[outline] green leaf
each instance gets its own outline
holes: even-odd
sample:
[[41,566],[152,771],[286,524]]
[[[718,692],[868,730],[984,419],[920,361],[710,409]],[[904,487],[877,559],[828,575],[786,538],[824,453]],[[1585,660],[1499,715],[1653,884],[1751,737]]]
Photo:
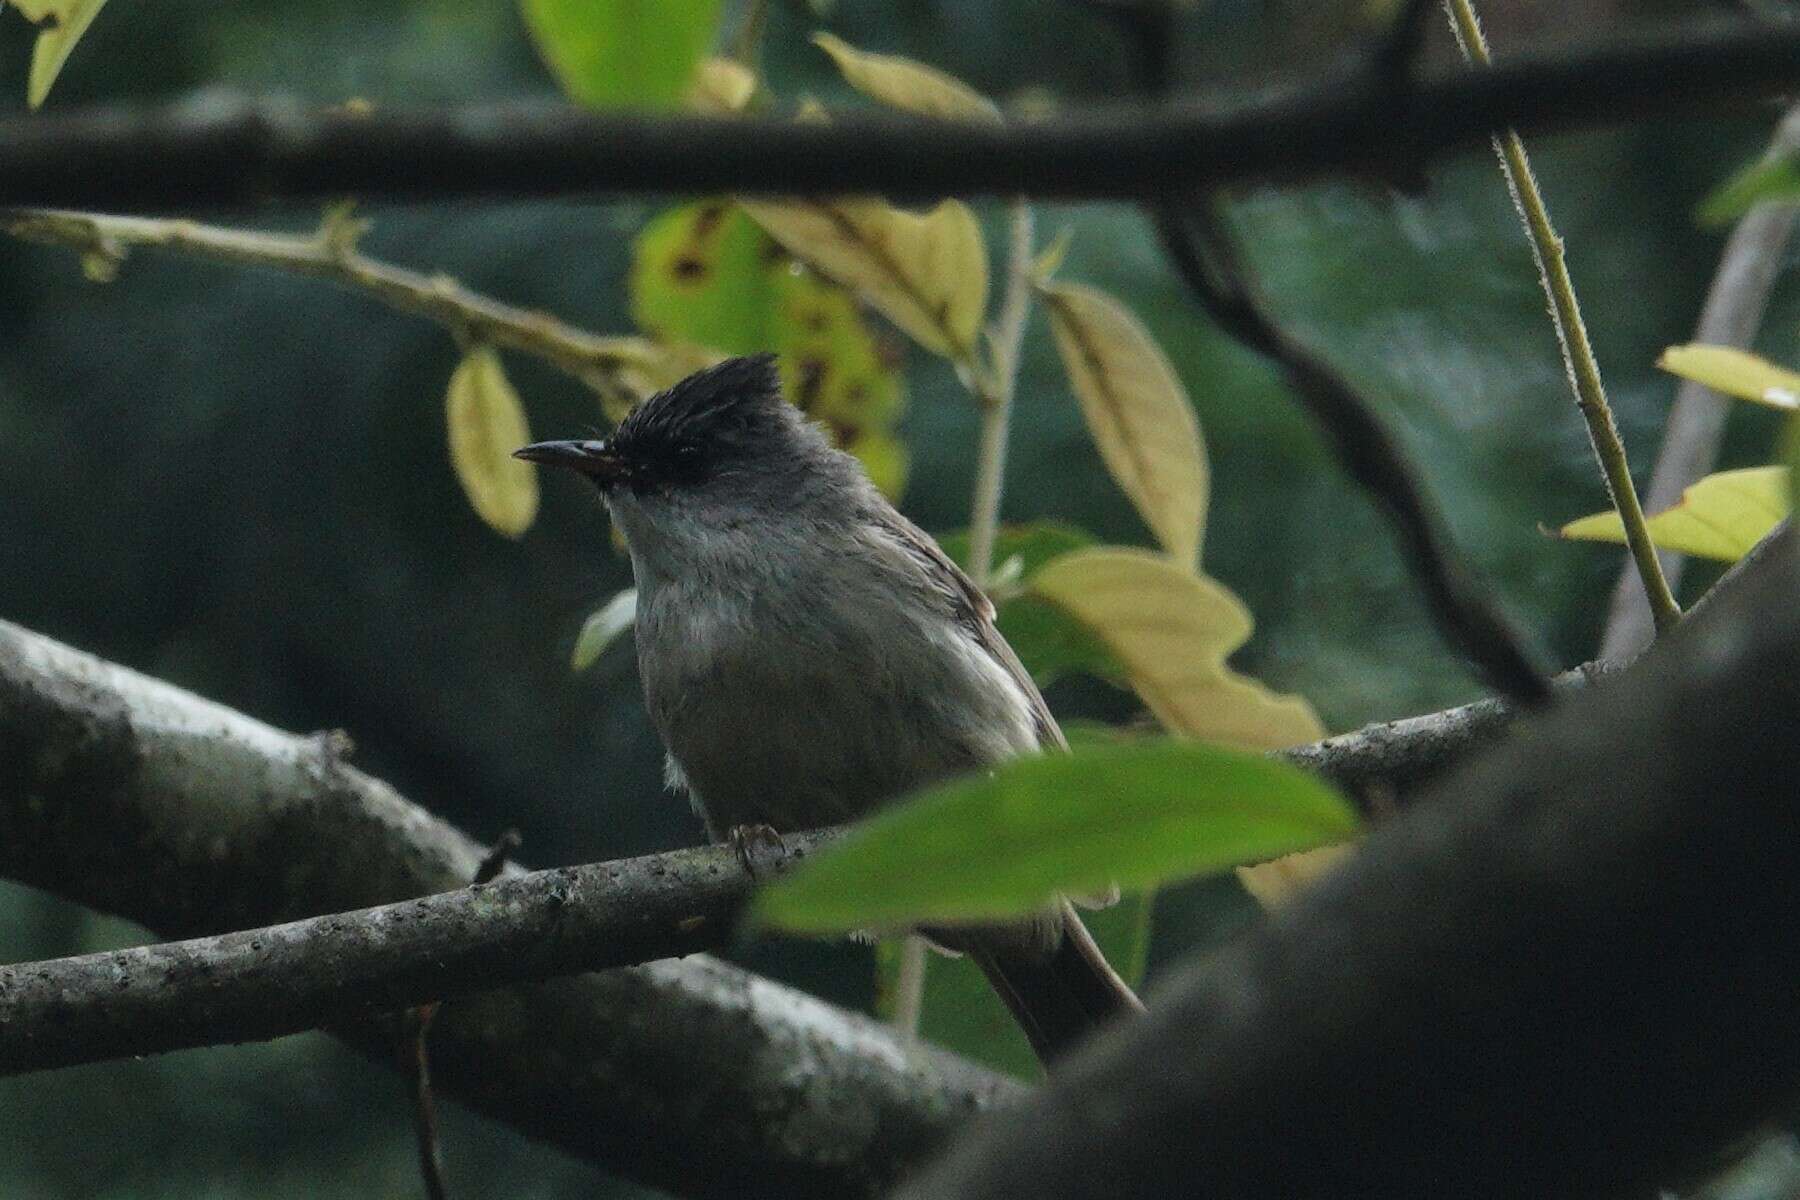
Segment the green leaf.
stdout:
[[576,639],[571,658],[572,670],[580,672],[593,665],[611,644],[635,623],[638,596],[636,589],[624,589],[586,619]]
[[457,478],[476,513],[495,530],[513,539],[522,535],[535,519],[539,496],[535,467],[512,457],[512,451],[531,441],[523,406],[506,377],[496,352],[490,347],[478,347],[467,354],[451,376],[446,397],[446,417],[450,454]]
[[633,106],[665,109],[678,105],[715,36],[721,7],[721,0],[520,0],[522,15],[540,52],[568,98],[591,107]]
[[107,0],[11,0],[28,21],[40,26],[32,57],[27,86],[28,106],[34,110],[40,107],[74,48],[105,4]]
[[1736,220],[1760,202],[1767,200],[1790,200],[1800,198],[1800,157],[1792,153],[1777,153],[1763,156],[1737,173],[1703,200],[1697,211],[1697,219],[1704,225],[1720,225]]
[[[1127,672],[1118,658],[1086,624],[1029,591],[1030,580],[1043,567],[1064,554],[1093,545],[1093,537],[1075,526],[1054,522],[1035,522],[1002,526],[997,532],[994,550],[995,578],[1009,580],[1005,588],[994,588],[997,627],[1041,689],[1067,674],[1085,673],[1124,687]],[[967,569],[969,533],[961,530],[939,538],[941,546],[955,562]]]
[[[954,958],[928,952],[918,1033],[926,1040],[1018,1078],[1032,1081],[1043,1074],[1026,1038],[978,968],[965,957]],[[1080,913],[1105,957],[1133,988],[1141,983],[1148,959],[1154,899],[1150,893],[1132,893],[1108,908]],[[883,939],[876,948],[877,1015],[892,1020],[892,1003],[903,939]]]
[[1255,749],[1277,749],[1322,738],[1323,728],[1304,698],[1276,693],[1227,667],[1226,658],[1247,640],[1252,627],[1249,613],[1235,596],[1215,580],[1186,569],[1169,558],[1142,550],[1102,546],[1073,551],[1042,567],[1030,581],[1029,591],[1089,629],[1121,663],[1133,688],[1169,732]]
[[[1784,465],[1720,472],[1706,477],[1684,490],[1676,506],[1648,518],[1646,526],[1654,543],[1661,549],[1735,563],[1790,512],[1788,470]],[[1581,518],[1562,527],[1558,536],[1569,539],[1624,543],[1623,526],[1616,512],[1610,511]]]
[[1800,408],[1800,374],[1772,363],[1754,354],[1734,347],[1702,344],[1688,344],[1668,347],[1657,360],[1658,367],[1680,377],[1700,383],[1720,393],[1788,411]]
[[1110,749],[1027,757],[942,786],[876,815],[840,845],[761,893],[753,911],[761,922],[803,932],[826,933],[1011,917],[1034,911],[1058,893],[1094,894],[1114,885],[1132,891],[1346,839],[1358,829],[1354,811],[1322,781],[1266,756],[1190,742],[1149,741]]
[[776,351],[786,397],[828,428],[837,444],[857,456],[877,485],[892,498],[901,492],[909,465],[905,447],[892,433],[904,408],[903,376],[850,292],[797,261],[729,200],[705,200],[669,210],[649,223],[636,240],[629,282],[633,316],[639,326],[666,343],[702,346],[730,354]]

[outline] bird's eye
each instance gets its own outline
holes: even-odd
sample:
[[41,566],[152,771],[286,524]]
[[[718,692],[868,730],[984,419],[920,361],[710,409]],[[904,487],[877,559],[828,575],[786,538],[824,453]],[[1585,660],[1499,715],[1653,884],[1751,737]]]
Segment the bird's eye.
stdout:
[[693,442],[684,442],[678,444],[675,448],[676,457],[683,462],[692,462],[697,459],[701,452],[700,446]]

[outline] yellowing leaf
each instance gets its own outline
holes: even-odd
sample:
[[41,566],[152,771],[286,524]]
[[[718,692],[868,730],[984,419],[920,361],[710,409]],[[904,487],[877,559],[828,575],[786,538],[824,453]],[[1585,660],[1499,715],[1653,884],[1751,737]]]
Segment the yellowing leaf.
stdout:
[[456,475],[476,513],[497,531],[509,537],[520,537],[534,520],[538,503],[538,484],[533,466],[512,457],[512,451],[531,441],[526,419],[519,397],[506,378],[495,350],[482,346],[468,353],[450,377],[446,400],[449,449]]
[[[1789,512],[1788,469],[1782,465],[1720,472],[1706,477],[1686,489],[1678,505],[1648,518],[1646,525],[1654,543],[1662,549],[1729,562],[1737,561],[1774,528]],[[1623,528],[1616,511],[1587,516],[1565,525],[1558,533],[1564,538],[1624,543]]]
[[722,0],[519,0],[530,35],[566,94],[576,102],[598,107],[626,105],[669,108],[679,101],[715,34]]
[[34,48],[27,85],[28,104],[33,109],[40,107],[73,49],[105,4],[106,0],[12,0],[26,19],[41,27]]
[[871,198],[840,199],[742,200],[742,208],[790,252],[857,293],[927,350],[960,361],[971,356],[986,304],[987,258],[980,228],[968,207],[950,199],[924,214],[915,214]]
[[1322,738],[1323,728],[1305,699],[1277,694],[1227,668],[1224,659],[1247,639],[1253,625],[1241,602],[1220,584],[1150,552],[1116,547],[1098,547],[1070,552],[1041,567],[1029,580],[1028,591],[1059,607],[1092,630],[1123,665],[1133,689],[1169,731],[1223,744],[1255,749],[1277,749]]
[[1733,347],[1699,344],[1667,347],[1656,363],[1662,369],[1683,378],[1697,382],[1723,394],[1790,411],[1800,408],[1800,374],[1774,364],[1756,355]]
[[953,76],[910,59],[861,51],[828,33],[815,33],[811,40],[831,57],[845,78],[855,89],[885,104],[925,116],[942,119],[1000,121],[1000,114],[995,105],[981,94]]
[[1182,384],[1157,343],[1127,309],[1108,294],[1084,285],[1058,284],[1041,287],[1058,349],[1093,437],[1111,474],[1172,558],[1186,568],[1197,569],[1207,503],[1208,469],[1197,420]]
[[638,597],[636,589],[627,589],[620,592],[586,619],[578,635],[571,657],[571,668],[578,672],[589,668],[613,642],[635,623]]
[[730,58],[714,57],[700,62],[684,97],[685,106],[697,111],[722,115],[741,113],[754,95],[757,83],[755,74],[746,66]]
[[1263,863],[1236,867],[1237,878],[1244,888],[1264,909],[1272,909],[1292,898],[1347,857],[1353,848],[1349,843],[1296,852]]

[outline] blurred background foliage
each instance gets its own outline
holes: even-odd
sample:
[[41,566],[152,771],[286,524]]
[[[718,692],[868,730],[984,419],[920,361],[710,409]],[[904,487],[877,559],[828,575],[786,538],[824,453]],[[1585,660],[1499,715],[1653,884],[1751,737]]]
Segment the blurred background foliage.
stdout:
[[[441,403],[458,348],[441,330],[314,282],[139,253],[112,285],[89,284],[68,252],[2,242],[0,272],[0,614],[293,729],[346,728],[362,765],[481,838],[518,826],[532,865],[607,858],[689,843],[701,836],[685,804],[662,795],[659,758],[624,643],[579,676],[567,664],[581,618],[630,579],[596,500],[575,479],[547,479],[539,523],[518,543],[494,535],[468,508],[447,465]],[[1419,196],[1348,184],[1245,195],[1238,214],[1254,259],[1282,316],[1368,388],[1427,474],[1458,538],[1562,666],[1590,655],[1619,551],[1547,540],[1537,531],[1605,504],[1516,221],[1489,156],[1473,152],[1439,165]],[[1206,568],[1247,602],[1259,628],[1234,665],[1310,700],[1333,730],[1468,700],[1478,689],[1430,630],[1379,515],[1349,486],[1269,371],[1207,326],[1163,262],[1140,214],[1117,206],[1041,206],[1040,231],[1076,230],[1063,274],[1119,295],[1158,336],[1195,399],[1213,464]],[[0,1196],[409,1196],[419,1189],[400,1080],[315,1036],[0,1082]],[[514,3],[459,0],[114,0],[70,60],[48,104],[162,103],[208,88],[398,105],[554,94]],[[1533,145],[1634,464],[1647,469],[1676,382],[1651,367],[1662,346],[1687,340],[1721,240],[1693,223],[1694,203],[1762,144],[1774,113],[1559,138]],[[909,55],[951,71],[1001,102],[1080,105],[1129,90],[1124,44],[1085,6],[1013,0],[841,0],[772,6],[763,65],[783,93],[844,101],[847,89],[806,35],[822,27],[861,47]],[[377,209],[365,250],[604,332],[629,332],[631,239],[678,196],[631,203]],[[1147,533],[1099,463],[1040,317],[1028,329],[1004,516],[1066,520],[1109,542],[1147,544]],[[1250,88],[1281,72],[1308,75],[1356,36],[1364,1],[1198,0],[1179,22],[1182,86]],[[913,350],[898,433],[910,457],[904,507],[928,530],[965,526],[977,416],[947,367]],[[597,1195],[593,1171],[451,1109],[444,1137],[458,1195]],[[1730,10],[1731,5],[1666,0],[1487,0],[1497,55]],[[140,941],[137,929],[0,884],[0,958],[22,960]],[[1220,880],[1162,897],[1152,964],[1235,929],[1250,910],[1234,883]],[[847,1004],[870,1003],[866,949],[791,944],[754,951],[748,962]],[[574,435],[600,419],[591,393],[536,362],[506,357],[537,436]],[[1127,720],[1132,702],[1109,686],[1071,677],[1049,695],[1063,716]],[[22,111],[30,27],[0,19],[0,106]],[[1800,292],[1784,273],[1759,350],[1793,363]],[[1734,411],[1724,467],[1766,462],[1773,416]],[[193,214],[305,230],[316,212]],[[993,246],[1001,243],[997,206],[978,206]]]

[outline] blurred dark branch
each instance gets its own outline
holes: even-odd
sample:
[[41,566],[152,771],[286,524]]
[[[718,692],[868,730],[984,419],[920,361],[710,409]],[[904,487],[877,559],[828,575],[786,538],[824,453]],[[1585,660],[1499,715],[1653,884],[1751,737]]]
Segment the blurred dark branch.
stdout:
[[[1749,348],[1762,324],[1775,279],[1782,269],[1800,207],[1793,202],[1773,200],[1758,203],[1738,221],[1726,242],[1693,335],[1696,342]],[[1644,502],[1646,510],[1657,513],[1678,503],[1683,490],[1713,470],[1729,411],[1737,402],[1693,380],[1683,380],[1677,389]],[[1597,657],[1604,662],[1620,661],[1636,654],[1651,641],[1655,628],[1634,565],[1627,559],[1615,588]],[[1794,107],[1781,121],[1768,149],[1769,156],[1800,153],[1800,107]],[[1665,549],[1658,554],[1671,589],[1679,585],[1685,562],[1684,556]]]
[[292,104],[205,97],[161,110],[106,109],[0,120],[0,205],[182,210],[346,196],[393,200],[610,195],[651,192],[824,193],[880,192],[905,199],[947,194],[1145,199],[1259,180],[1291,181],[1354,173],[1406,178],[1433,155],[1485,142],[1495,128],[1542,134],[1765,100],[1800,85],[1800,30],[1745,23],[1707,31],[1677,30],[1651,41],[1611,44],[1584,54],[1520,60],[1483,73],[1454,72],[1422,79],[1408,89],[1403,103],[1360,62],[1339,73],[1315,73],[1288,90],[1220,101],[1108,108],[1049,121],[989,128],[854,112],[825,125],[768,120],[590,113],[560,106],[486,105],[428,110],[310,111]]
[[[783,1195],[840,1197],[878,1194],[980,1108],[1016,1093],[1013,1085],[948,1054],[897,1037],[880,1025],[705,956],[473,994],[442,1006],[431,1027],[434,1090],[585,1159],[682,1194],[738,1198],[750,1178]],[[0,621],[0,875],[139,921],[165,937],[182,938],[248,928],[466,887],[486,849],[345,763],[343,736],[293,737],[204,699]],[[398,1014],[347,1021],[334,1031],[383,1065],[393,1065],[401,1028]]]
[[1155,211],[1155,223],[1167,253],[1204,308],[1228,334],[1279,365],[1296,394],[1328,436],[1347,474],[1381,504],[1399,534],[1404,554],[1441,633],[1499,693],[1516,701],[1537,705],[1550,697],[1545,678],[1520,638],[1445,533],[1436,510],[1399,445],[1374,414],[1368,401],[1325,360],[1287,334],[1269,315],[1214,204],[1203,199],[1186,205],[1167,204]]
[[[753,884],[728,847],[709,846],[593,865],[540,871],[386,905],[220,935],[0,968],[0,1075],[218,1044],[263,1040],[492,988],[727,947]],[[811,854],[829,835],[790,834],[779,855],[757,856],[758,870],[782,871]]]
[[654,344],[637,337],[600,335],[567,324],[546,313],[514,306],[471,291],[449,275],[428,275],[367,257],[356,248],[363,223],[336,207],[313,235],[296,235],[227,228],[183,220],[166,220],[53,210],[0,210],[0,230],[23,240],[64,247],[80,254],[85,271],[98,279],[111,279],[132,249],[147,248],[244,267],[268,269],[317,278],[373,298],[395,310],[433,320],[459,338],[485,342],[541,358],[607,396],[644,390],[636,377],[664,355]]
[[1687,620],[1635,665],[1539,717],[1432,789],[1411,812],[1375,830],[1358,852],[1244,937],[1166,978],[1145,1019],[1117,1027],[1062,1063],[1041,1092],[995,1115],[899,1194],[902,1200],[1097,1200],[1119,1196],[1293,1197],[1364,1196],[1417,1200],[1444,1195],[1643,1197],[1715,1158],[1791,1105],[1800,1088],[1800,888],[1800,819],[1792,800],[1800,753],[1790,717],[1800,706],[1800,545],[1789,535],[1758,559],[1727,596]]

